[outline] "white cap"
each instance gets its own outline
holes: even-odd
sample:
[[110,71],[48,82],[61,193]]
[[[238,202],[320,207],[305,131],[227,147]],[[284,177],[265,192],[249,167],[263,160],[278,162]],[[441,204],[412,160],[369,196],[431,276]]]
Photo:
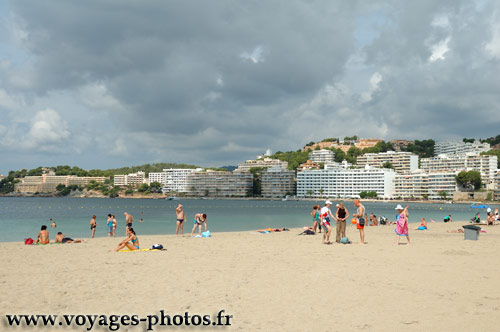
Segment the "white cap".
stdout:
[[338,204],[336,204],[336,207],[340,207],[340,205]]
[[487,212],[491,212],[492,211],[491,208],[488,207],[487,210]]
[[399,203],[395,209],[396,210],[403,210],[404,209]]
[[332,202],[328,200],[325,202],[325,205],[329,204],[332,205]]

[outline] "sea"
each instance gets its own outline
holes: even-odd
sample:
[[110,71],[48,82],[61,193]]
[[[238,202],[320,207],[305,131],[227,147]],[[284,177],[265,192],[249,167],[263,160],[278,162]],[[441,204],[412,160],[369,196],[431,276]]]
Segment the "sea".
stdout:
[[[268,228],[295,228],[312,225],[311,211],[314,204],[322,204],[324,200],[310,201],[196,199],[167,200],[163,199],[140,199],[74,198],[70,197],[58,198],[26,197],[0,197],[0,242],[20,242],[29,237],[35,239],[42,225],[47,225],[52,240],[58,230],[73,238],[90,238],[89,222],[93,214],[97,216],[96,236],[101,237],[107,236],[106,220],[108,213],[114,214],[118,220],[117,236],[125,236],[125,222],[123,213],[128,212],[134,216],[134,229],[138,235],[175,234],[176,226],[176,218],[175,209],[178,203],[182,204],[187,217],[183,232],[190,234],[193,226],[193,221],[195,213],[207,213],[207,227],[212,233],[221,232],[248,231]],[[411,224],[419,222],[421,217],[441,222],[446,215],[451,214],[454,221],[468,221],[479,211],[482,219],[486,218],[486,209],[472,209],[469,204],[417,203],[408,203]],[[390,220],[395,220],[396,213],[395,208],[397,202],[365,202],[366,212],[384,216]],[[351,215],[355,209],[353,202],[344,202]],[[49,218],[55,219],[57,225],[56,229],[50,228]],[[500,205],[489,205],[493,210]]]

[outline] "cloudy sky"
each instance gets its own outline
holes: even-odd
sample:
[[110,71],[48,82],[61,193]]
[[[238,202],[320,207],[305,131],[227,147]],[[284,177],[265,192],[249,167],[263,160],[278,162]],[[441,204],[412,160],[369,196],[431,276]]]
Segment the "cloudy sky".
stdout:
[[432,138],[439,140],[467,137],[489,137],[500,133],[500,2],[460,0],[382,1],[304,0],[261,1],[215,0],[145,1],[99,0],[77,1],[35,1],[14,0],[0,2],[0,174],[12,169],[64,164],[77,165],[86,168],[107,168],[154,162],[184,162],[207,166],[221,166],[252,158],[270,148],[274,150],[296,150],[309,141],[357,134],[362,137],[419,139]]

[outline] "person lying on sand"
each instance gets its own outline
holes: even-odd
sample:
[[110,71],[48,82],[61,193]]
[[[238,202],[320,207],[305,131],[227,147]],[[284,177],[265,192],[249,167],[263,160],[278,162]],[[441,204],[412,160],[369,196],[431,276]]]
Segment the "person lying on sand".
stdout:
[[42,224],[40,232],[38,234],[36,243],[39,244],[47,244],[50,242],[49,237],[49,233],[47,230],[47,226]]
[[464,233],[464,230],[462,229],[459,229],[455,230],[447,230],[448,233]]
[[273,228],[275,229],[269,228],[265,228],[267,229],[258,230],[256,231],[261,233],[268,232],[277,232],[286,231],[289,229],[283,228]]
[[139,242],[134,230],[131,226],[126,228],[127,238],[120,242],[117,248],[114,249],[115,253],[116,252],[126,247],[131,251],[140,249],[139,244]]
[[80,243],[83,241],[81,240],[74,240],[71,238],[65,236],[62,232],[58,232],[55,238],[55,243]]

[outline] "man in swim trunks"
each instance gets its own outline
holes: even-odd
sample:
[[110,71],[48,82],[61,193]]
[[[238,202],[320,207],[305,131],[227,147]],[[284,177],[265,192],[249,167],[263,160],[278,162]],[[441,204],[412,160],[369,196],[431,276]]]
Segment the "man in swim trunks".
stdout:
[[[128,212],[124,212],[126,228],[126,230],[128,226],[128,228],[132,228],[132,223],[134,219],[132,215],[127,213]],[[126,236],[127,234],[127,229],[126,231]]]
[[181,237],[183,234],[183,225],[185,218],[185,214],[183,210],[183,206],[180,204],[179,203],[176,209],[177,226],[176,229],[176,236],[178,235],[179,227],[180,229]]
[[205,230],[206,233],[207,229],[207,215],[205,214],[197,213],[199,214],[195,214],[194,220],[194,224],[191,235],[192,237],[197,226],[198,228],[199,226],[199,235],[201,236],[202,225],[204,224]]
[[62,232],[58,232],[55,238],[55,243],[80,243],[83,241],[79,240],[74,240],[71,238],[65,236]]
[[39,244],[47,244],[50,242],[49,237],[49,232],[47,231],[47,227],[46,225],[42,225],[39,234],[38,234],[36,243]]

